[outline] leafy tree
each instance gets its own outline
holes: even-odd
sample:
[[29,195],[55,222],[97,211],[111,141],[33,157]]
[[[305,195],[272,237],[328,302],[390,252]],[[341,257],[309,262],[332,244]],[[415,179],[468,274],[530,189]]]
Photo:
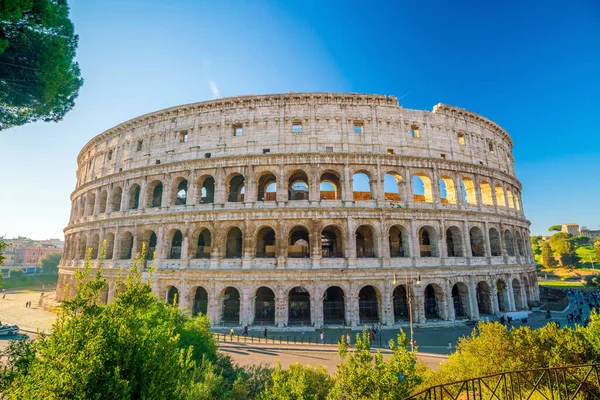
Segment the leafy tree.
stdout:
[[555,254],[558,258],[562,266],[574,268],[577,264],[579,259],[575,252],[577,247],[576,240],[572,235],[565,233],[556,233],[550,237],[549,241],[551,247]]
[[324,366],[313,367],[294,363],[286,370],[282,370],[280,361],[271,376],[272,382],[261,394],[259,398],[262,400],[294,400],[298,399],[315,400],[325,400],[333,384],[333,380],[326,370]]
[[17,280],[22,279],[25,275],[25,271],[22,269],[10,269],[9,272],[9,278]]
[[72,109],[79,90],[83,83],[78,64],[74,61],[78,40],[73,25],[68,16],[69,8],[66,0],[9,0],[0,2],[0,130],[40,120],[45,121],[59,121]]
[[553,254],[552,249],[548,241],[544,241],[542,244],[541,249],[541,262],[544,267],[548,268],[552,268],[557,266],[557,261]]
[[49,274],[54,274],[58,273],[58,266],[60,262],[62,254],[58,253],[52,253],[54,254],[49,254],[45,256],[41,259],[42,269],[43,272]]
[[594,243],[594,248],[596,255],[597,258],[600,259],[600,238],[596,238],[595,242]]
[[536,255],[541,255],[541,244],[543,243],[542,236],[530,236],[530,242],[532,249],[533,254]]
[[593,288],[600,287],[600,275],[589,275],[584,278],[585,282],[585,286]]
[[553,225],[548,228],[548,231],[553,231],[560,232],[562,229],[562,225]]

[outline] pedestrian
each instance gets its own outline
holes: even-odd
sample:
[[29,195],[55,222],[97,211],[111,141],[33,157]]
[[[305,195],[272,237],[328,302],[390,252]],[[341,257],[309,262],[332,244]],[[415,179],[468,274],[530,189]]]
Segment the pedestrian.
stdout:
[[231,340],[233,340],[234,332],[234,330],[232,326],[230,329],[230,332],[229,332]]
[[264,329],[264,337],[265,339],[267,338],[268,330],[266,326]]
[[320,339],[322,344],[324,344],[324,335],[323,331],[320,331]]
[[3,299],[5,299],[6,294],[3,294]]
[[351,338],[350,333],[347,333],[346,336],[347,345],[350,346],[351,346]]
[[452,342],[449,341],[448,344],[447,348],[449,352],[452,351]]
[[246,325],[244,326],[243,335],[247,336],[248,334],[248,325]]

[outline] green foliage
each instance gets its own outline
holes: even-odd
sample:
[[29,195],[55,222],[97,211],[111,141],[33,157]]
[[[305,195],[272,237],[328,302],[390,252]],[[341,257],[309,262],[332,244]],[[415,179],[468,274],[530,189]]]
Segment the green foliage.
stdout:
[[3,287],[7,289],[19,289],[24,288],[39,287],[43,285],[55,285],[58,279],[58,275],[48,275],[37,274],[33,275],[26,275],[22,278],[17,280],[13,279],[5,279]]
[[282,369],[279,361],[271,376],[272,382],[261,394],[259,398],[263,400],[322,400],[326,399],[329,392],[333,384],[333,379],[328,373],[324,366],[313,367],[294,363],[286,370]]
[[72,109],[79,90],[83,83],[78,64],[74,61],[78,39],[74,32],[74,27],[68,16],[70,10],[66,0],[8,0],[0,2],[0,130],[40,120],[47,121],[59,121]]
[[42,269],[43,272],[49,274],[54,274],[58,273],[58,266],[60,262],[61,258],[61,253],[54,253],[52,254],[48,254],[41,259]]
[[398,336],[397,341],[391,340],[389,344],[392,353],[388,360],[384,362],[382,354],[378,351],[375,355],[371,353],[369,333],[365,331],[360,335],[356,335],[356,352],[345,351],[345,345],[341,342],[339,354],[342,358],[342,362],[338,367],[335,374],[335,381],[327,399],[395,399],[407,397],[421,382],[421,378],[417,371],[416,353],[411,352],[406,349],[408,342],[402,330]]
[[19,280],[23,279],[25,275],[25,271],[22,269],[10,269],[9,272],[9,277],[10,279]]
[[553,225],[548,228],[548,231],[552,232],[553,231],[560,232],[562,228],[562,225]]
[[556,267],[558,263],[552,252],[552,249],[548,241],[544,241],[542,244],[541,249],[541,254],[540,261],[543,266],[547,268],[549,268]]
[[586,287],[595,288],[600,287],[600,274],[598,275],[590,275],[585,277],[585,285]]
[[541,255],[541,246],[543,243],[542,236],[530,236],[530,242],[534,256],[538,256]]
[[600,259],[600,238],[597,238],[594,242],[594,249],[597,259]]
[[556,233],[550,237],[549,241],[552,249],[556,256],[557,256],[561,266],[573,268],[577,266],[579,259],[576,253],[577,245],[576,239],[572,235],[564,233]]

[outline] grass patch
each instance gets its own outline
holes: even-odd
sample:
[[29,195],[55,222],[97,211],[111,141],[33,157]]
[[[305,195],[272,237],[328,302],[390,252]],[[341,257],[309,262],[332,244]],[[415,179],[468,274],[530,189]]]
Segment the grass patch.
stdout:
[[41,275],[25,276],[19,279],[9,278],[4,278],[3,280],[2,289],[17,289],[31,287],[38,287],[42,285],[56,285],[58,278],[58,274],[54,275]]
[[552,287],[567,288],[581,288],[583,287],[583,283],[579,282],[567,281],[540,281],[538,282],[540,286]]
[[600,267],[600,261],[597,257],[593,246],[589,245],[587,246],[581,246],[576,249],[576,253],[580,259],[580,268],[586,268],[591,269],[592,264],[591,259],[593,262],[595,267],[598,266]]

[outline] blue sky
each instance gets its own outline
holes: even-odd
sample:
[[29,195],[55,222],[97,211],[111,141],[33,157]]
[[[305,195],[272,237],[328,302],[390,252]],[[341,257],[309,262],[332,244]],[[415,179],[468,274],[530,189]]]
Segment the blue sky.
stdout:
[[85,82],[73,111],[60,123],[40,123],[0,132],[0,167],[3,184],[0,190],[0,236],[61,237],[70,213],[69,196],[75,185],[76,155],[91,137],[134,116],[175,105],[237,94],[313,91],[344,91],[397,95],[403,107],[430,110],[438,101],[475,111],[499,123],[514,139],[517,176],[523,184],[522,194],[525,212],[532,223],[532,233],[543,235],[551,224],[573,222],[600,229],[600,15],[600,3],[594,0],[565,2],[552,1],[454,2],[441,1],[380,3],[343,1],[253,2],[150,1],[107,0],[71,2],[71,16],[80,37],[78,56]]

